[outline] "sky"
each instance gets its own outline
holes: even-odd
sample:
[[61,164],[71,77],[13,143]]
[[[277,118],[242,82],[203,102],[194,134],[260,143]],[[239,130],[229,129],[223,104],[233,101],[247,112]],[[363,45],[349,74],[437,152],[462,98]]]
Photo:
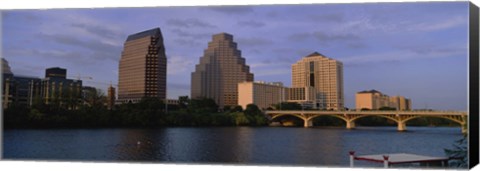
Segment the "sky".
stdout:
[[159,27],[163,34],[167,57],[167,94],[169,98],[176,99],[184,94],[190,96],[190,77],[213,34],[224,32],[232,34],[256,81],[282,82],[287,86],[291,86],[291,65],[302,58],[316,51],[328,57],[341,61],[344,65],[344,89],[346,107],[355,109],[355,93],[360,91],[374,89],[391,96],[400,95],[412,99],[413,109],[428,108],[440,110],[467,110],[468,42],[468,2],[412,2],[408,3],[363,3],[341,4],[229,6],[154,7],[142,8],[102,8],[80,9],[18,10],[5,10],[1,12],[2,36],[2,52],[1,57],[7,60],[14,74],[43,78],[47,67],[61,67],[67,69],[67,77],[73,78],[92,77],[92,79],[83,79],[84,85],[97,87],[105,91],[110,83],[118,84],[118,64],[125,41],[128,35],[154,28]]

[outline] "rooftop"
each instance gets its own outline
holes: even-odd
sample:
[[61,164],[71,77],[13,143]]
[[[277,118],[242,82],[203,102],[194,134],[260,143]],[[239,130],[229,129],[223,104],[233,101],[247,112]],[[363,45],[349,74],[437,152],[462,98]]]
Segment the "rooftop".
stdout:
[[129,35],[126,41],[129,41],[138,39],[149,36],[153,36],[161,34],[160,32],[160,28],[156,27],[158,28],[155,28],[141,32],[135,34]]
[[311,54],[306,56],[307,57],[312,57],[321,56],[325,57],[325,56],[315,51],[315,52]]
[[382,94],[382,93],[374,89],[370,90],[368,90],[357,92],[360,93],[378,93]]

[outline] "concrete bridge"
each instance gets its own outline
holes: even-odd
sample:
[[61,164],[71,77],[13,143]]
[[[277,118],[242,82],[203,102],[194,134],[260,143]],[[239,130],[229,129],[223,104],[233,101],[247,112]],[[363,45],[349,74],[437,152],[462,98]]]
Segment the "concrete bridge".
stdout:
[[467,125],[467,112],[457,111],[327,111],[299,110],[268,110],[264,113],[273,119],[286,115],[296,116],[304,121],[304,127],[309,127],[313,126],[312,120],[317,117],[326,115],[336,117],[345,121],[347,129],[351,129],[355,128],[355,120],[365,117],[370,116],[374,116],[383,117],[395,121],[397,124],[397,131],[406,131],[406,122],[413,119],[423,117],[434,117],[447,119],[455,122],[460,124],[462,128],[462,133],[467,133],[466,123]]

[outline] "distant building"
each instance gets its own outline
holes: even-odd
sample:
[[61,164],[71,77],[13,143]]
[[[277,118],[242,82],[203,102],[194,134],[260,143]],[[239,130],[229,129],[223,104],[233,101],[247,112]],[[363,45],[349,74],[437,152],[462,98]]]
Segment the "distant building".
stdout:
[[40,79],[32,77],[24,76],[14,76],[7,61],[2,58],[2,77],[3,75],[2,81],[3,85],[2,86],[2,105],[5,110],[10,104],[14,103],[18,105],[31,106],[37,98],[40,100]]
[[[66,69],[55,67],[57,68],[50,68],[46,69],[46,78],[41,80],[41,94],[45,104],[49,104],[58,105],[70,109],[74,109],[78,107],[82,102],[82,81],[78,80],[66,79]],[[51,72],[47,75],[47,71],[54,71],[53,73]],[[63,74],[63,70],[65,70],[65,74]]]
[[317,100],[317,90],[313,87],[293,87],[291,88],[287,88],[287,102],[295,102],[300,104],[303,108],[318,109],[320,108],[317,104],[316,106]]
[[314,52],[298,61],[294,64],[292,64],[292,88],[313,87],[316,89],[316,97],[315,108],[324,109],[343,110],[344,108],[343,74],[343,64],[339,61],[326,57],[318,52]]
[[411,110],[411,101],[402,96],[395,96],[391,97],[376,90],[370,90],[366,91],[356,92],[356,109],[359,110],[364,109],[377,110],[383,107],[395,108],[397,110]]
[[128,36],[124,46],[119,64],[118,100],[121,103],[131,102],[135,103],[139,101],[144,97],[155,97],[161,100],[166,99],[167,61],[163,41],[163,37],[159,28],[155,28],[153,29],[134,34]]
[[192,99],[205,98],[211,98],[218,104],[219,108],[223,108],[225,106],[234,106],[238,105],[238,83],[254,80],[254,75],[250,72],[250,68],[246,65],[245,58],[242,58],[241,51],[237,49],[237,45],[233,40],[233,36],[226,33],[214,34],[212,41],[208,43],[208,48],[204,50],[204,55],[200,58],[200,62],[195,66],[195,70],[191,76],[191,95]]
[[107,91],[108,91],[107,94],[107,109],[111,110],[114,109],[115,101],[116,100],[115,93],[116,95],[115,88],[111,85],[110,85]]
[[396,108],[398,110],[412,110],[411,101],[411,100],[406,98],[402,96],[392,96],[394,97],[390,97],[390,101],[392,105],[392,107]]
[[87,86],[83,86],[82,89],[82,97],[81,99],[83,100],[83,104],[86,105],[90,106],[93,105],[91,101],[90,100],[96,97],[91,97],[97,94],[97,89],[94,87]]
[[45,76],[45,78],[55,78],[66,79],[66,76],[67,70],[62,68],[56,67],[52,67],[54,68],[50,68],[46,69]]
[[242,82],[238,84],[238,105],[242,106],[244,110],[248,104],[253,104],[257,105],[261,109],[266,109],[272,107],[277,104],[285,101],[286,97],[286,89],[282,83],[277,82],[273,83],[259,82]]

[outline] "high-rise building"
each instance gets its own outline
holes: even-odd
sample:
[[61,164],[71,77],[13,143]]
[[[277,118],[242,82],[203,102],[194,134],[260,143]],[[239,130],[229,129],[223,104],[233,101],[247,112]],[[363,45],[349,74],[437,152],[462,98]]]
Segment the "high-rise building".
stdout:
[[284,102],[286,98],[286,89],[282,83],[276,82],[272,83],[260,82],[243,82],[238,84],[238,105],[242,106],[244,110],[248,104],[253,104],[257,105],[261,109],[266,109],[270,107],[274,108],[275,105],[279,103]]
[[237,49],[237,44],[233,41],[233,37],[231,34],[223,33],[213,35],[212,41],[208,43],[208,48],[204,50],[204,55],[200,58],[200,62],[196,66],[194,71],[191,76],[191,98],[212,98],[218,105],[221,109],[225,106],[234,106],[238,105],[238,83],[248,81],[254,81],[254,75],[250,71],[249,66],[246,65],[245,59],[241,55],[241,51]]
[[343,66],[342,62],[327,57],[317,52],[315,52],[303,58],[296,63],[292,65],[292,88],[303,87],[313,87],[317,90],[316,99],[316,103],[314,108],[323,109],[343,110],[344,108],[343,74]]
[[115,104],[115,88],[111,85],[110,85],[107,91],[108,91],[107,102],[107,109],[112,110]]
[[123,103],[130,102],[137,102],[144,97],[155,97],[164,100],[166,97],[166,85],[167,61],[165,53],[165,48],[163,43],[163,39],[160,28],[156,28],[131,35],[126,39],[119,64],[118,98],[118,101]]

